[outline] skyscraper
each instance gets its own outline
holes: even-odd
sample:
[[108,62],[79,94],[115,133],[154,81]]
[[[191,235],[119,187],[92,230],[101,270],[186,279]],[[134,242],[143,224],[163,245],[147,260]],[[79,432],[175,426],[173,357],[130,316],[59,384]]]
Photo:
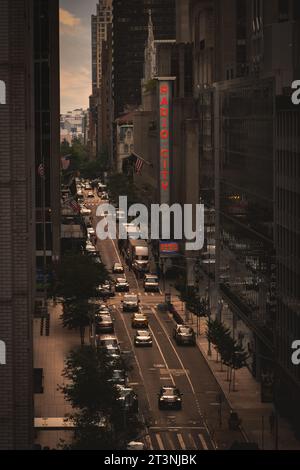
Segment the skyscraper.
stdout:
[[0,365],[0,449],[25,449],[31,446],[33,438],[33,402],[32,379],[33,375],[32,346],[32,318],[34,302],[35,260],[35,228],[34,189],[35,171],[34,150],[33,39],[33,1],[0,0],[0,78],[5,84],[6,91],[5,104],[0,104],[0,195],[0,260],[0,339],[6,343],[6,364]]
[[141,80],[144,74],[144,52],[148,34],[148,28],[149,10],[151,10],[152,16],[154,36],[156,40],[167,39],[175,39],[175,28],[176,24],[175,13],[175,0],[165,0],[162,2],[158,0],[130,0],[125,2],[121,0],[113,0],[113,65],[114,109],[115,117],[119,116],[124,110],[125,106],[137,106],[141,101]]
[[36,266],[59,256],[59,176],[60,172],[59,139],[58,0],[0,0],[0,82],[4,91],[0,106],[0,216],[1,220],[0,229],[0,339],[6,346],[5,363],[0,365],[0,449],[30,449],[33,442],[33,390],[32,327],[35,300]]

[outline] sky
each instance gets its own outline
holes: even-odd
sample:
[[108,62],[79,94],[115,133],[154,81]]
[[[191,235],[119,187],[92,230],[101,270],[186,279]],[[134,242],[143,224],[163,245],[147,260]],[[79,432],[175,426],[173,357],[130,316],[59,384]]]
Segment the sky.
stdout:
[[96,13],[96,8],[97,0],[60,0],[60,69],[61,91],[61,114],[77,108],[88,109],[88,99],[91,92],[91,15]]

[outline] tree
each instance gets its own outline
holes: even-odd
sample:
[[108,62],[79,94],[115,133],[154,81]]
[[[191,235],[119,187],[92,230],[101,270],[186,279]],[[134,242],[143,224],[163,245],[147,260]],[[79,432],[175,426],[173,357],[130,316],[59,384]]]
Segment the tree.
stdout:
[[56,274],[57,286],[57,294],[67,299],[88,299],[96,296],[96,287],[103,283],[109,276],[105,266],[99,263],[95,263],[92,258],[86,255],[70,252],[65,254],[57,268]]
[[86,300],[75,300],[77,301],[67,299],[63,303],[63,312],[60,317],[62,321],[64,328],[73,329],[79,329],[81,341],[81,345],[84,345],[85,330],[90,324],[92,320],[95,306]]
[[109,177],[107,185],[111,200],[116,203],[118,202],[120,196],[127,196],[128,200],[128,205],[131,205],[139,201],[138,195],[138,191],[132,180],[126,175],[121,173],[119,174],[114,174]]
[[75,430],[72,445],[61,444],[66,449],[84,449],[88,450],[95,449],[124,449],[127,442],[137,437],[144,427],[135,413],[125,413],[122,403],[118,398],[119,394],[118,388],[111,383],[112,371],[115,367],[122,368],[124,364],[112,364],[103,350],[87,346],[71,351],[66,360],[63,376],[67,381],[59,387],[66,399],[72,406],[74,411],[67,416],[74,424]]

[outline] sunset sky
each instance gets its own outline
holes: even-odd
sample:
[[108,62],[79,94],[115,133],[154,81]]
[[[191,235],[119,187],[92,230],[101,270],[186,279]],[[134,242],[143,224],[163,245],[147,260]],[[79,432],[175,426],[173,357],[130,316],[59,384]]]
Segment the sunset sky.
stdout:
[[88,98],[91,93],[91,15],[96,13],[96,8],[97,0],[60,0],[60,57],[61,79],[61,113],[78,108],[88,108]]

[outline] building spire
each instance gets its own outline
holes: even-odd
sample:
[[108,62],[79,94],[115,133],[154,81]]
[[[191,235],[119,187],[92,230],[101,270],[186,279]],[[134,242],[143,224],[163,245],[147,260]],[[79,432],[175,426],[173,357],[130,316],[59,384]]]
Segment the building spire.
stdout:
[[145,77],[143,77],[147,80],[151,79],[157,75],[156,70],[156,50],[154,36],[154,31],[152,19],[152,12],[150,8],[148,11],[149,18],[148,21],[148,38],[145,50]]

